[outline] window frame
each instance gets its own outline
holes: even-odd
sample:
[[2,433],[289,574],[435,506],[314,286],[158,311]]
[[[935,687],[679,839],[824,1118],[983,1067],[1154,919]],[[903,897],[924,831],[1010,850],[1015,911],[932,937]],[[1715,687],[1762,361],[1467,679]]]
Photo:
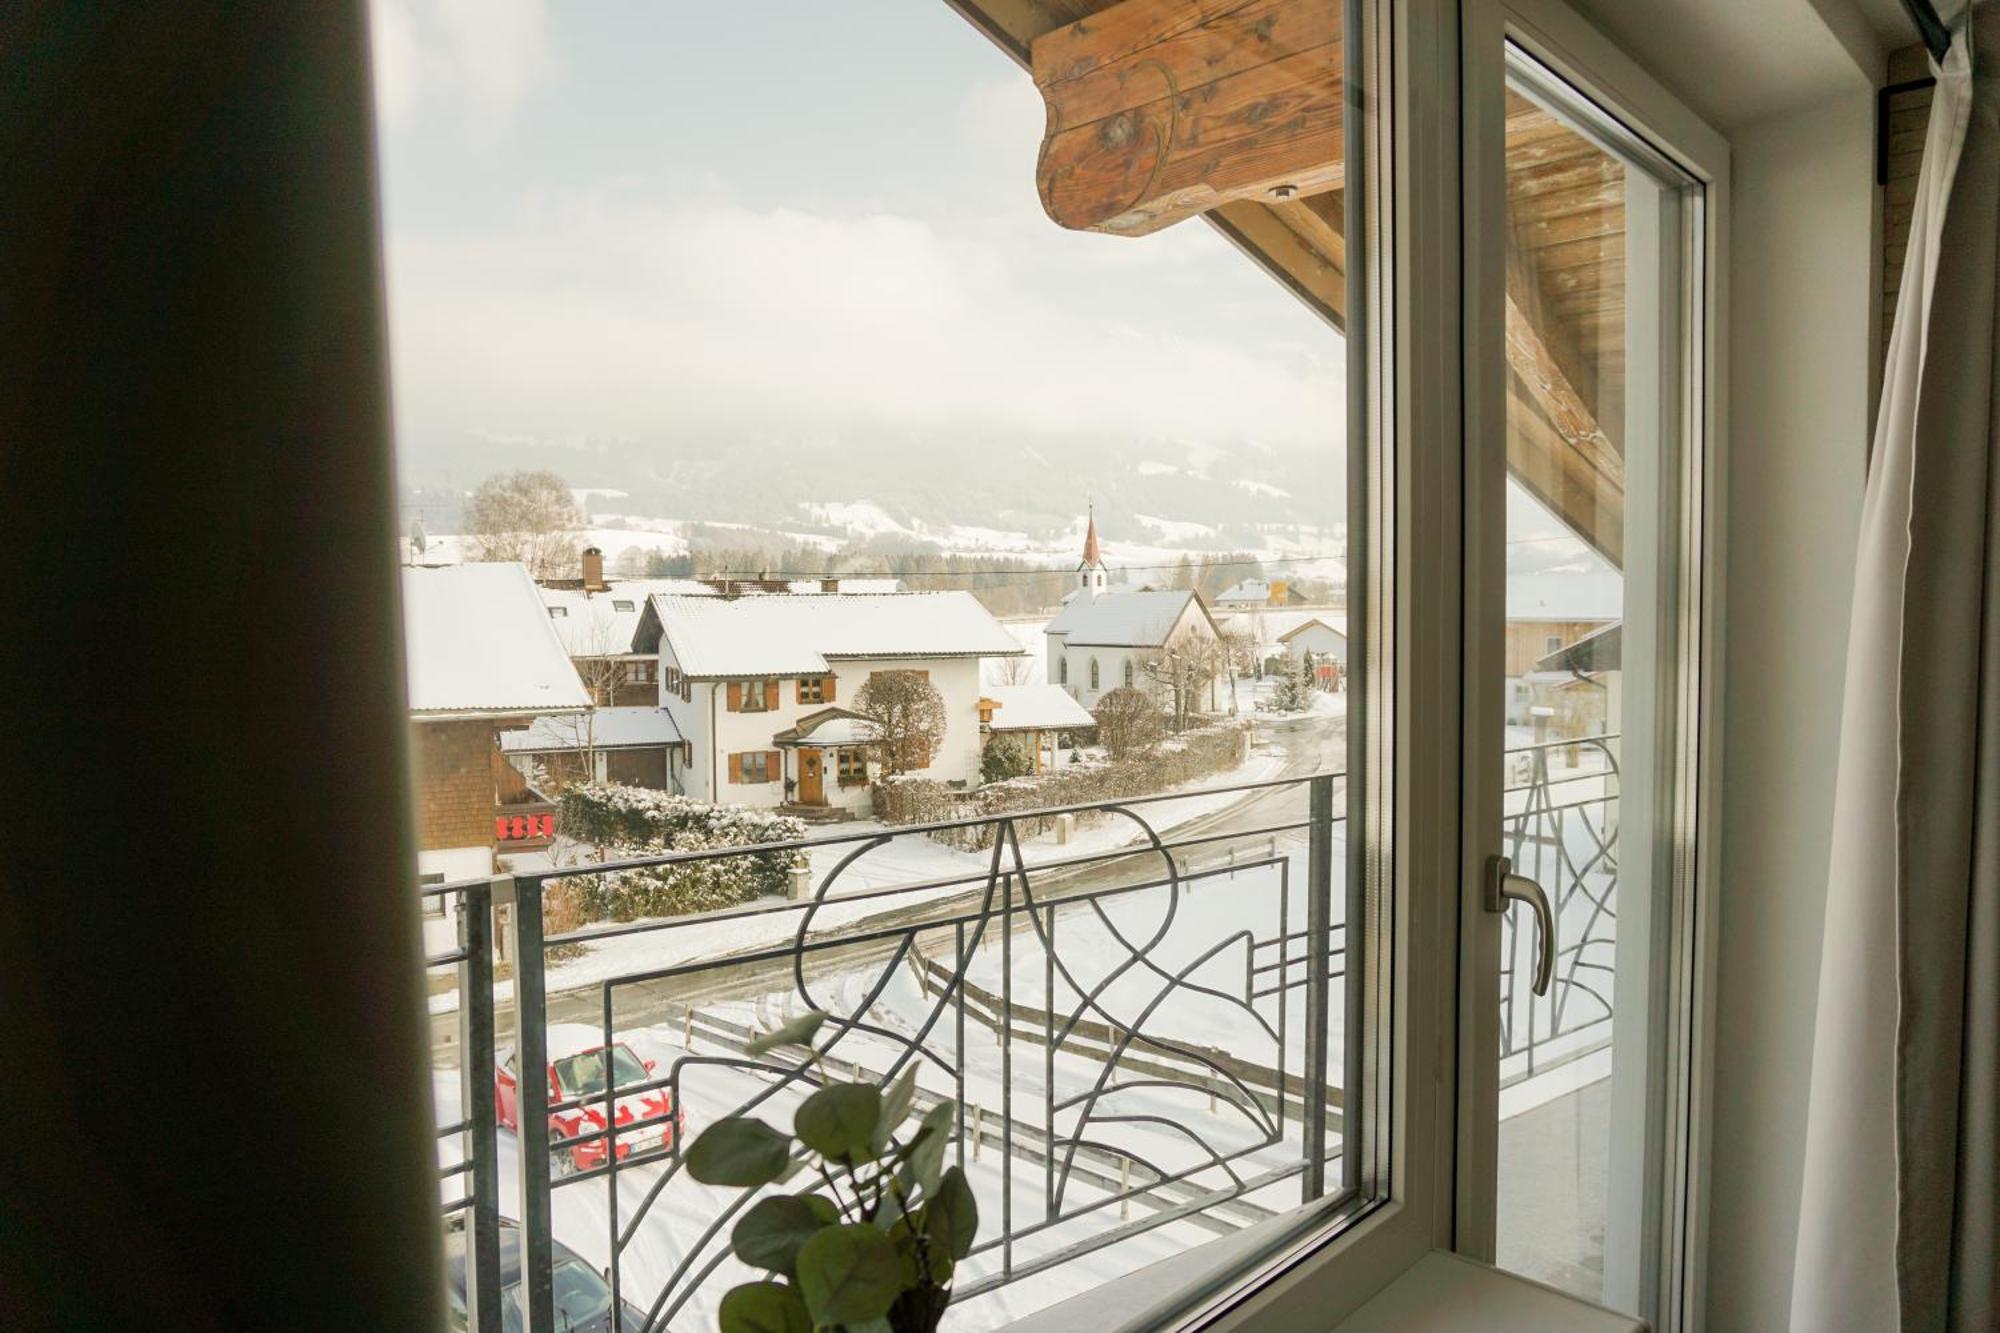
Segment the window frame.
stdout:
[[[1505,46],[1514,44],[1609,114],[1640,152],[1662,157],[1700,182],[1701,249],[1687,257],[1697,274],[1686,290],[1692,335],[1682,350],[1694,400],[1684,404],[1679,566],[1683,587],[1683,660],[1675,740],[1683,790],[1672,833],[1687,849],[1659,928],[1667,934],[1668,975],[1659,998],[1666,1024],[1660,1215],[1649,1261],[1658,1265],[1652,1325],[1667,1333],[1699,1328],[1703,1306],[1710,1085],[1717,913],[1701,909],[1717,890],[1714,831],[1721,797],[1718,734],[1721,598],[1714,572],[1721,568],[1726,473],[1729,144],[1614,43],[1560,0],[1463,0],[1461,8],[1460,118],[1466,144],[1499,141]],[[1491,840],[1477,812],[1499,808],[1492,788],[1501,776],[1479,758],[1491,752],[1501,703],[1488,677],[1468,669],[1463,700],[1466,734],[1459,909],[1469,928],[1461,932],[1455,1226],[1453,1249],[1490,1258],[1495,1240],[1490,1211],[1475,1205],[1495,1159],[1483,1144],[1495,1127],[1479,1123],[1498,1075],[1491,1054],[1497,1006],[1477,982],[1484,931],[1497,938],[1498,920],[1479,907],[1480,873]],[[1505,164],[1467,150],[1463,155],[1465,290],[1465,439],[1485,439],[1504,427],[1503,389],[1481,354],[1495,339],[1504,279]],[[1501,497],[1485,495],[1467,467],[1466,532],[1475,546],[1505,522]],[[1474,568],[1464,596],[1468,635],[1484,615],[1502,615],[1500,598],[1478,586]]]

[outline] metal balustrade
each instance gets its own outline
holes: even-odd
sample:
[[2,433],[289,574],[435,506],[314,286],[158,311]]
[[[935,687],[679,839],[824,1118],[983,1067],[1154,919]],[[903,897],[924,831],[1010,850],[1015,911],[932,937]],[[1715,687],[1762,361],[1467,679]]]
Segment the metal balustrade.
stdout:
[[[524,1328],[554,1329],[553,1257],[558,1242],[584,1254],[649,1329],[702,1327],[721,1291],[743,1278],[727,1251],[730,1228],[754,1195],[711,1193],[685,1176],[682,1137],[621,1158],[617,1103],[663,1090],[687,1117],[686,1140],[721,1114],[755,1114],[788,1128],[793,1104],[828,1078],[889,1079],[918,1066],[917,1118],[942,1099],[958,1104],[956,1155],[981,1194],[979,1245],[961,1269],[953,1298],[965,1301],[1168,1227],[1186,1244],[1349,1189],[1353,1168],[1341,1153],[1355,1078],[1338,1033],[1348,950],[1345,895],[1335,891],[1340,775],[1322,775],[748,847],[701,850],[429,887],[422,892],[457,911],[458,947],[429,958],[458,1000],[435,1031],[441,1059],[456,1059],[460,1112],[439,1126],[446,1217],[464,1231],[468,1327],[500,1329],[501,1215],[519,1220]],[[1552,1014],[1518,1011],[1514,969],[1503,982],[1503,1056],[1519,1061],[1564,1041],[1580,1052],[1608,1011],[1590,1005],[1590,950],[1609,933],[1615,868],[1615,738],[1597,739],[1605,761],[1587,794],[1543,746],[1523,750],[1525,780],[1510,788],[1509,839],[1519,865],[1545,850],[1567,874],[1551,897],[1593,904],[1588,926],[1562,950]],[[566,879],[772,852],[839,854],[799,900],[764,898],[722,911],[544,932],[546,896]],[[544,1076],[550,1022],[589,1022],[607,1045],[643,1034],[662,1055],[646,1080],[551,1104]],[[884,884],[867,876],[871,852],[991,824],[992,844],[978,869]],[[1090,850],[1028,845],[1024,833],[1063,813],[1131,830],[1130,842]],[[749,1042],[807,1008],[828,1014],[813,1047],[747,1055]],[[493,1076],[504,1024],[518,1063],[518,1135],[498,1129]],[[601,1232],[555,1235],[556,1203],[574,1198]],[[605,1123],[552,1141],[549,1117],[589,1106]],[[576,1146],[606,1143],[603,1165],[569,1173],[558,1168]],[[1174,802],[1224,803],[1168,825]],[[1581,829],[1598,855],[1568,855]],[[591,965],[566,977],[580,945]]]

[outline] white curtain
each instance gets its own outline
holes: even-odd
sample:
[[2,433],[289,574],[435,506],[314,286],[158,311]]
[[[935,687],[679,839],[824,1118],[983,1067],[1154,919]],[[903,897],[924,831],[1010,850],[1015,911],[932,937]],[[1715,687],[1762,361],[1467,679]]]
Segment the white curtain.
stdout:
[[1994,1178],[2000,1162],[2000,434],[1996,250],[2000,250],[2000,7],[1983,4],[1958,31],[1938,75],[1864,503],[1849,657],[1791,1324],[1794,1333],[1875,1333],[1879,1330],[1991,1333],[2000,1327],[2000,1199]]

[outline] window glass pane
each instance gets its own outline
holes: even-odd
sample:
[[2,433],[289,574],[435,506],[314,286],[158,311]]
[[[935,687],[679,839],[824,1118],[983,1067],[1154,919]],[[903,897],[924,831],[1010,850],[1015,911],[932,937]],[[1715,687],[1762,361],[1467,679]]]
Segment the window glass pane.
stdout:
[[[1687,179],[1621,147],[1586,102],[1522,59],[1506,91],[1507,553],[1502,847],[1514,875],[1540,887],[1552,911],[1545,925],[1524,901],[1511,903],[1501,933],[1497,1250],[1499,1264],[1590,1299],[1640,1315],[1659,1192],[1659,1062],[1665,1010],[1658,990],[1675,866],[1676,683],[1693,640],[1682,625],[1683,343],[1688,316],[1686,256],[1698,222]],[[1546,994],[1534,988],[1544,947],[1554,966]]]
[[[962,1168],[980,1213],[975,1246],[954,1271],[949,1327],[989,1328],[1280,1216],[1325,1218],[1352,1183],[1346,1116],[1359,1059],[1346,1040],[1349,651],[1347,293],[1341,7],[1330,0],[1193,11],[1181,0],[1023,5],[995,0],[769,0],[691,8],[525,7],[474,25],[445,0],[376,0],[377,73],[412,669],[487,697],[412,719],[424,855],[455,885],[503,871],[547,936],[499,946],[502,1037],[625,1052],[651,1072],[616,1071],[611,1144],[592,1140],[603,1105],[536,1114],[532,1086],[499,1097],[501,1209],[533,1237],[544,1175],[548,1234],[671,1327],[711,1327],[724,1291],[752,1274],[727,1248],[746,1196],[691,1181],[680,1140],[742,1112],[785,1129],[820,1082],[918,1077],[910,1120],[949,1102],[947,1164]],[[490,1096],[491,1061],[464,1051],[457,931],[476,897],[455,896],[430,935],[441,1126]],[[811,1009],[830,1014],[816,1061],[796,1046],[752,1052],[754,1038]],[[601,1059],[553,1060],[565,1096],[604,1092]],[[496,843],[486,829],[517,810],[547,837]],[[1160,70],[1201,100],[1164,97]]]

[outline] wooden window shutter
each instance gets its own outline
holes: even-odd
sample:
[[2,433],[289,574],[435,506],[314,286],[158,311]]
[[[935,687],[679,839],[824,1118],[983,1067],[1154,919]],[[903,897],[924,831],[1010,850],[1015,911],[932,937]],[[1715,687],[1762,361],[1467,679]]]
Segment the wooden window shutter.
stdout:
[[741,784],[743,780],[742,775],[742,754],[732,753],[728,756],[729,764],[729,783],[734,784]]
[[823,692],[822,702],[829,704],[833,703],[835,699],[835,691],[836,677],[829,675],[823,678],[822,686]]
[[766,760],[765,779],[768,783],[777,781],[781,772],[781,753],[774,749],[766,752]]
[[776,711],[780,705],[780,683],[776,680],[769,680],[764,683],[764,703],[767,711]]
[[738,681],[730,681],[727,686],[726,710],[732,712],[740,712],[742,707],[742,683]]
[[796,703],[803,704],[807,702],[806,696],[807,682],[805,678],[800,678],[796,683]]

